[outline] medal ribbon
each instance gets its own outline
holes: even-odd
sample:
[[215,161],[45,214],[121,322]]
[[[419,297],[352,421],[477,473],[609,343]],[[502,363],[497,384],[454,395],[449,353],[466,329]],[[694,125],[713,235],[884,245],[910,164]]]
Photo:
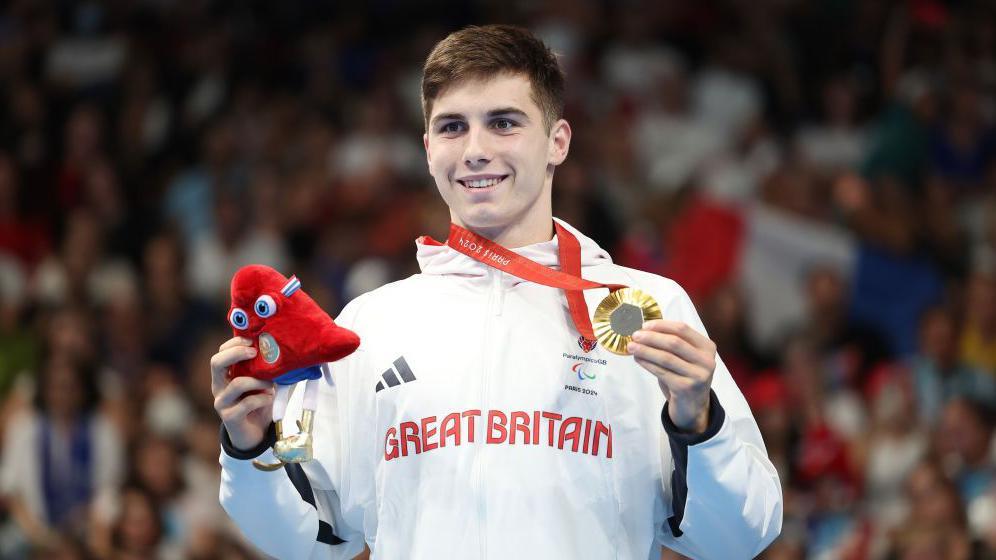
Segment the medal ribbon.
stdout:
[[555,270],[537,263],[485,238],[455,224],[451,224],[447,245],[459,252],[477,261],[522,279],[565,291],[571,316],[578,332],[589,341],[594,342],[595,338],[583,291],[587,289],[606,288],[613,292],[627,286],[616,284],[607,284],[581,279],[580,243],[572,233],[554,221],[558,243],[558,257],[561,270]]

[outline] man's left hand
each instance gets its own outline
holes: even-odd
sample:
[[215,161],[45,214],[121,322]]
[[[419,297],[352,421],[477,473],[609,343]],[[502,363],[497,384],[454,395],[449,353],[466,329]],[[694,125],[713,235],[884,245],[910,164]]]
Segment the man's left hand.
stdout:
[[628,345],[628,353],[632,354],[638,364],[658,378],[659,384],[667,399],[670,419],[683,432],[698,434],[704,432],[708,424],[710,388],[716,365],[716,344],[683,322],[660,320],[644,322],[643,329],[633,333],[633,340]]

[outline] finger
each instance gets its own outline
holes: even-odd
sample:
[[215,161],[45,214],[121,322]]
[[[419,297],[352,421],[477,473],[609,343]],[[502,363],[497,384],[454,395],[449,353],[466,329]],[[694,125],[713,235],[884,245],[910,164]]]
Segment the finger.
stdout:
[[707,337],[686,323],[680,321],[652,320],[644,323],[643,330],[648,330],[677,336],[685,340],[697,348],[704,349],[715,348],[715,344]]
[[238,422],[242,420],[252,412],[272,405],[274,398],[273,393],[260,393],[251,395],[243,399],[233,406],[228,408],[221,412],[221,417],[224,422]]
[[666,370],[657,364],[643,358],[634,355],[634,360],[642,367],[647,370],[651,373],[658,377],[664,376],[667,372]]
[[639,358],[635,358],[636,362],[658,379],[659,384],[667,399],[671,400],[675,393],[682,393],[690,389],[701,385],[701,381],[693,377],[684,376],[680,375],[653,362]]
[[677,335],[664,333],[651,330],[641,330],[633,333],[633,341],[640,345],[645,346],[672,353],[688,362],[706,367],[711,357],[704,350],[696,348],[690,343]]
[[234,346],[218,352],[212,356],[210,363],[212,376],[212,392],[215,393],[226,385],[226,377],[228,369],[233,364],[256,357],[257,351],[254,347],[248,346]]
[[687,377],[695,377],[696,369],[702,370],[702,366],[697,366],[693,363],[689,362],[670,352],[641,344],[630,343],[628,348],[640,364],[646,362],[656,366],[650,372],[658,375],[660,370],[666,370],[680,376]]
[[219,392],[215,399],[216,408],[220,410],[231,406],[240,400],[253,393],[268,392],[274,392],[274,385],[271,381],[242,376],[234,379]]
[[247,393],[263,391],[269,393],[273,392],[273,383],[269,381],[256,379],[249,377],[239,377],[234,379],[215,396],[214,407],[219,413],[235,404],[245,397]]
[[223,373],[233,364],[256,357],[257,349],[251,346],[244,346],[238,345],[220,351],[211,357],[211,363],[212,373]]
[[219,352],[235,346],[252,346],[252,340],[244,337],[236,336],[223,343],[219,348]]

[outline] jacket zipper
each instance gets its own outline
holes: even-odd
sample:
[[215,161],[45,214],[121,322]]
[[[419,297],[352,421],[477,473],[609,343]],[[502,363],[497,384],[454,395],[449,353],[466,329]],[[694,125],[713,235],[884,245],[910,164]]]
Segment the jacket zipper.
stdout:
[[478,501],[478,514],[481,546],[480,555],[481,560],[487,558],[487,509],[485,483],[485,471],[487,427],[489,378],[491,361],[487,351],[490,346],[491,329],[494,317],[501,316],[504,296],[502,286],[503,273],[498,270],[489,268],[489,276],[491,280],[491,288],[489,292],[485,318],[484,332],[481,340],[484,359],[481,366],[481,415],[480,420],[483,427],[482,436],[477,447],[476,463],[476,482]]

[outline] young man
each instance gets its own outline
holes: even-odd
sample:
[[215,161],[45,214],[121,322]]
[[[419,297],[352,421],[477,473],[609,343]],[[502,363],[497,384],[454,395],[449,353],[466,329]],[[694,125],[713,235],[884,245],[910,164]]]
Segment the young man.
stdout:
[[[424,141],[429,169],[457,228],[446,245],[423,237],[416,245],[421,273],[352,300],[336,321],[361,335],[359,351],[327,367],[315,432],[315,460],[276,472],[260,472],[249,464],[254,457],[272,463],[271,392],[268,383],[241,377],[226,385],[225,372],[232,363],[253,357],[250,339],[232,338],[212,359],[214,403],[223,421],[221,503],[249,538],[267,553],[282,558],[352,558],[368,544],[375,558],[658,558],[661,544],[696,558],[749,558],[762,551],[780,532],[782,512],[780,485],[747,404],[718,356],[685,292],[671,280],[612,264],[608,254],[579,232],[552,217],[551,192],[554,170],[567,156],[572,128],[561,117],[564,78],[551,52],[528,32],[503,25],[462,29],[441,41],[427,58],[422,88],[426,122]],[[526,259],[597,282],[638,288],[657,300],[664,319],[646,323],[622,356],[580,337],[585,324],[606,290],[567,291],[538,283],[536,268],[520,263]],[[504,253],[489,241],[513,250]]]

